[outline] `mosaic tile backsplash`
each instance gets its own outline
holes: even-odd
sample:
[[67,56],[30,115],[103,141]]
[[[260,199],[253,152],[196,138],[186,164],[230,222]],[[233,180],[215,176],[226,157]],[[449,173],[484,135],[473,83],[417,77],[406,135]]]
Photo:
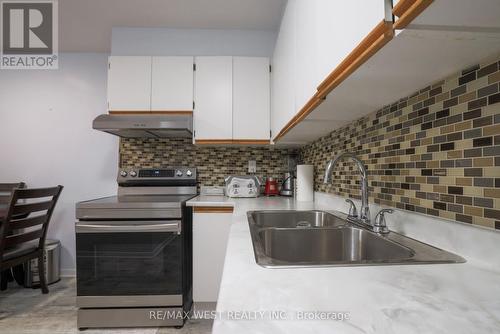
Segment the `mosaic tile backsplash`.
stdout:
[[496,61],[472,67],[444,80],[438,82],[335,131],[302,148],[300,152],[301,162],[315,165],[315,190],[360,199],[359,175],[355,166],[349,162],[341,162],[334,172],[333,184],[323,185],[323,176],[326,163],[335,155],[344,152],[354,152],[365,162],[369,172],[370,200],[379,204],[483,226],[500,229],[500,62]]
[[210,147],[193,145],[191,139],[142,139],[120,139],[120,164],[122,168],[132,167],[156,168],[181,165],[197,167],[199,184],[206,186],[223,186],[225,177],[231,175],[248,175],[248,160],[255,160],[257,167],[256,175],[262,178],[270,176],[280,179],[288,169],[288,155],[298,155],[297,149],[279,149],[272,147]]

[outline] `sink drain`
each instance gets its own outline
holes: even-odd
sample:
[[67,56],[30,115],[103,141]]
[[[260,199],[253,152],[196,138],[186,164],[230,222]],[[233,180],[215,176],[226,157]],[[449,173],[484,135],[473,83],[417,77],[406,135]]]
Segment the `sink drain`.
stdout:
[[305,221],[299,221],[296,225],[296,227],[305,228],[311,227],[311,224],[309,222]]

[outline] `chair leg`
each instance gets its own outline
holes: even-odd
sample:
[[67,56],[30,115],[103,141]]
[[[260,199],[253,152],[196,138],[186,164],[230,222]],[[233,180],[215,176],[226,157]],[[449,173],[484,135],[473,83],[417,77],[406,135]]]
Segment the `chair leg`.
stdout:
[[25,273],[24,269],[23,264],[15,266],[12,269],[12,273],[15,281],[16,281],[19,286],[24,286],[24,277]]
[[14,280],[12,273],[12,268],[10,268],[5,271],[5,272],[7,279],[8,282],[13,282]]
[[0,276],[0,291],[3,291],[7,289],[8,281],[8,280],[7,270],[9,270],[11,269],[8,269],[3,271],[1,271]]
[[44,257],[43,252],[42,253],[38,258],[38,269],[40,285],[43,294],[47,294],[49,292],[46,281],[45,271],[43,257]]

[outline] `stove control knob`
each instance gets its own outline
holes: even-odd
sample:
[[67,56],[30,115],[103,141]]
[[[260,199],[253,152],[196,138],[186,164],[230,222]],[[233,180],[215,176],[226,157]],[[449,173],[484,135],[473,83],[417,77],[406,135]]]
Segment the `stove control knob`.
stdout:
[[183,176],[183,172],[181,170],[177,170],[176,172],[176,176],[180,177]]
[[125,170],[121,170],[123,171],[120,171],[120,176],[122,177],[126,177],[127,176],[127,172]]
[[191,177],[192,175],[192,174],[191,170],[187,170],[186,172],[186,176]]
[[130,173],[129,173],[131,177],[136,177],[137,175],[138,174],[134,171],[130,171]]

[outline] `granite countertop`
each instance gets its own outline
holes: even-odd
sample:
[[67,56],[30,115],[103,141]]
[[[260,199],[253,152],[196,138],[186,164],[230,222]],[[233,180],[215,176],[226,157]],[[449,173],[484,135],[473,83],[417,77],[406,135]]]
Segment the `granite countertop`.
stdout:
[[[213,333],[419,333],[490,333],[500,331],[500,272],[493,269],[497,265],[485,266],[466,255],[473,254],[467,248],[463,254],[454,249],[447,249],[465,257],[469,262],[461,264],[375,266],[286,269],[264,268],[256,264],[246,215],[246,211],[269,209],[329,209],[330,205],[308,202],[300,203],[288,198],[275,197],[271,198],[212,200],[203,197],[190,201],[190,205],[216,205],[222,203],[234,203],[233,224],[230,232],[222,281],[217,305],[218,317],[214,322]],[[471,232],[469,240],[476,246],[482,244],[497,245],[499,234],[491,234],[480,230]],[[302,320],[296,319],[310,311],[307,317],[328,316],[338,312],[350,318],[347,320]],[[482,242],[473,239],[482,233],[493,239]],[[240,320],[253,315],[259,319]],[[257,312],[263,312],[263,319],[256,316]],[[287,320],[275,320],[276,316]],[[458,226],[455,230],[460,230],[465,227]],[[434,243],[438,247],[447,248]]]

